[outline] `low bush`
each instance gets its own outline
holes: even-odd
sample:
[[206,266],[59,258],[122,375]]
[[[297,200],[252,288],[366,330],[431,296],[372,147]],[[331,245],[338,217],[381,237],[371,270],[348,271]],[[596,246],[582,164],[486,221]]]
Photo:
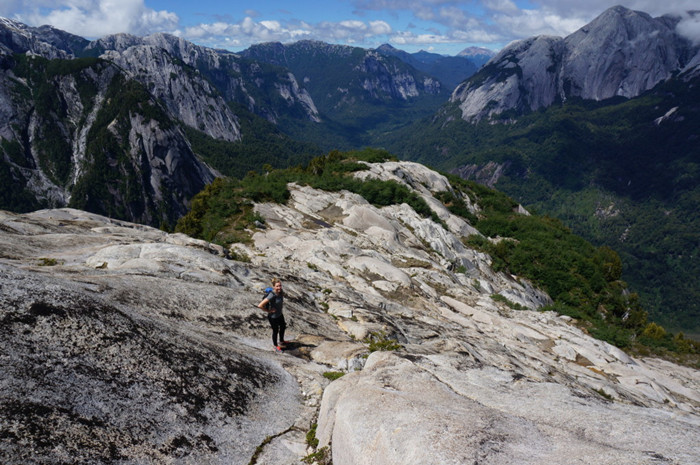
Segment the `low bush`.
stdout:
[[377,332],[372,332],[362,341],[368,345],[369,353],[377,351],[395,351],[400,349],[403,347],[395,339],[388,337],[386,333],[382,331]]

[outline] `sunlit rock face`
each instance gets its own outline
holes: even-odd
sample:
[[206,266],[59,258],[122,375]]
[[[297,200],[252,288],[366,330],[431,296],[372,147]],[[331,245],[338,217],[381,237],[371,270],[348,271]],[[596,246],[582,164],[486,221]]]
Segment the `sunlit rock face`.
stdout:
[[[252,233],[252,242],[231,247],[244,261],[230,260],[224,248],[185,236],[70,209],[47,210],[21,215],[0,212],[0,412],[0,456],[2,463],[236,463],[297,464],[313,450],[306,445],[306,433],[317,423],[316,436],[337,464],[380,463],[694,463],[700,429],[700,377],[697,370],[654,359],[634,359],[613,346],[591,338],[565,317],[537,310],[552,300],[522,278],[492,271],[489,256],[463,246],[462,236],[479,233],[440,204],[433,195],[450,187],[444,177],[416,163],[392,162],[373,165],[357,175],[397,180],[424,198],[441,220],[440,226],[403,204],[379,208],[346,191],[331,193],[291,184],[288,205],[258,204],[254,208],[266,220]],[[267,318],[256,306],[272,276],[283,279],[288,346],[282,354],[273,352]],[[401,348],[370,353],[365,337],[393,339]],[[528,309],[513,311],[495,293]],[[323,374],[327,372],[347,373],[331,383]]]
[[532,111],[572,98],[600,100],[618,96],[632,98],[679,72],[689,72],[696,68],[699,48],[676,30],[680,18],[663,17],[654,19],[647,14],[618,6],[607,10],[593,21],[565,38],[541,36],[513,42],[492,58],[476,76],[457,87],[450,100],[459,104],[464,120],[472,121],[514,110],[518,113]]

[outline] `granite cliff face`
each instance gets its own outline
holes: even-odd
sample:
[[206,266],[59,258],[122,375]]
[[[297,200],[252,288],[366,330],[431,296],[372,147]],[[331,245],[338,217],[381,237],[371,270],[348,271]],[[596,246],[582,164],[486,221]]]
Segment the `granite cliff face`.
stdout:
[[[204,88],[205,82],[172,78],[185,74],[168,67],[172,62],[154,49],[148,59],[153,64],[172,71],[162,78],[172,80],[170,97],[149,93],[146,80],[142,85],[128,72],[126,63],[94,58],[76,58],[71,54],[88,43],[51,28],[29,28],[16,22],[4,21],[0,26],[4,34],[0,57],[3,64],[0,74],[0,135],[2,142],[3,203],[25,210],[42,206],[60,207],[69,205],[152,225],[172,224],[186,212],[189,199],[215,178],[217,173],[196,157],[176,120],[199,117],[197,102],[214,105],[211,89]],[[211,126],[238,134],[234,116],[219,112],[210,112]],[[134,53],[134,66],[147,54]]]
[[3,54],[0,58],[5,65],[0,73],[0,135],[2,139],[3,202],[21,210],[45,206],[75,206],[111,216],[116,216],[154,225],[166,222],[172,224],[186,212],[189,199],[215,178],[215,172],[196,158],[180,128],[175,125],[163,107],[144,88],[124,74],[120,68],[110,62],[94,59],[77,60],[57,65],[40,57]]
[[[690,463],[698,456],[697,436],[700,431],[700,377],[697,371],[655,359],[634,359],[612,346],[590,338],[564,317],[536,311],[550,299],[521,278],[492,271],[489,256],[465,247],[460,238],[476,231],[462,219],[454,216],[432,195],[450,186],[444,177],[418,164],[389,162],[375,165],[357,175],[397,180],[423,197],[445,226],[420,216],[405,204],[376,208],[357,195],[345,191],[329,193],[291,184],[289,204],[256,204],[255,209],[265,220],[265,227],[252,232],[253,243],[233,247],[250,262],[227,260],[223,248],[184,236],[69,209],[40,211],[22,215],[0,212],[0,319],[2,323],[0,369],[0,458],[3,463],[218,463],[299,464],[313,450],[305,444],[306,433],[317,423],[318,452],[330,453],[334,464],[435,463]],[[272,352],[268,323],[255,305],[272,272],[283,279],[290,345],[283,355]],[[367,336],[392,338],[402,346],[398,351],[368,353]],[[516,311],[491,297],[496,293],[529,309]],[[322,374],[329,371],[348,373],[332,383]]]
[[292,113],[297,117],[316,122],[320,121],[317,109],[305,89],[299,86],[294,75],[279,69],[264,69],[258,64],[252,64],[233,53],[201,47],[185,40],[168,34],[156,34],[142,38],[121,34],[99,39],[86,46],[85,53],[97,53],[126,67],[138,79],[144,81],[155,94],[173,108],[173,113],[188,125],[204,132],[217,139],[236,140],[240,138],[240,128],[227,102],[237,102],[248,108],[251,112],[262,115],[272,122],[276,122],[280,117]]
[[151,45],[147,40],[141,41],[134,37],[130,42],[137,42],[126,47],[106,50],[100,56],[127,70],[131,76],[143,83],[158,100],[163,102],[169,114],[174,115],[186,125],[197,129],[216,139],[232,141],[240,140],[240,127],[236,117],[219,92],[199,73],[193,69],[188,73],[183,69],[181,56],[173,54],[161,44]]
[[540,36],[515,42],[506,47],[493,58],[473,77],[455,89],[450,100],[458,104],[465,120],[477,120],[511,110],[521,113],[548,106],[555,102],[577,97],[585,99],[601,100],[617,96],[635,97],[676,73],[691,72],[697,67],[697,57],[700,49],[676,31],[678,20],[670,17],[652,18],[648,14],[617,6],[607,10],[592,22],[565,38]]

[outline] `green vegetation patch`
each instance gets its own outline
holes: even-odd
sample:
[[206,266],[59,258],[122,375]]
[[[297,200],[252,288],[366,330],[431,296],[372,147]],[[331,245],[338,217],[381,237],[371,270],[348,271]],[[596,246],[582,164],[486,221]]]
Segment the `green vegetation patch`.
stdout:
[[[389,135],[381,144],[405,158],[448,170],[463,168],[465,175],[486,182],[494,181],[488,165],[497,165],[501,171],[495,187],[509,194],[532,211],[536,210],[561,219],[568,226],[594,244],[611,246],[623,257],[624,276],[654,318],[670,327],[692,331],[696,338],[700,337],[700,291],[696,283],[700,270],[698,233],[700,226],[700,176],[700,146],[697,142],[700,113],[698,106],[688,103],[700,101],[700,82],[679,77],[667,80],[635,99],[614,98],[603,101],[589,101],[571,98],[537,111],[474,124],[463,120],[457,103],[443,107],[438,116]],[[486,67],[471,78],[474,86],[494,72]]]
[[400,350],[402,347],[396,339],[391,338],[383,331],[376,332],[372,332],[362,341],[368,345],[369,352],[382,351],[393,351]]
[[251,171],[243,179],[219,178],[194,197],[189,212],[177,222],[176,231],[224,245],[234,242],[249,242],[251,229],[264,220],[253,212],[253,203],[270,202],[285,204],[291,196],[286,185],[292,182],[327,191],[347,190],[361,195],[371,203],[378,207],[401,203],[406,203],[423,216],[439,221],[425,201],[404,185],[394,181],[383,181],[375,179],[360,180],[352,176],[354,172],[368,169],[366,162],[378,162],[392,159],[391,155],[381,150],[366,149],[342,153],[334,150],[327,155],[312,159],[306,167],[298,167],[276,170],[269,166],[265,175]]
[[331,381],[337,380],[338,379],[345,375],[345,373],[343,372],[333,371],[323,372],[323,376]]
[[321,150],[313,144],[295,141],[281,132],[276,126],[264,119],[252,113],[242,106],[232,104],[233,109],[238,117],[241,131],[241,140],[234,142],[215,139],[198,130],[186,126],[182,127],[192,146],[192,150],[210,165],[226,176],[241,178],[251,171],[258,171],[265,165],[278,167],[293,166],[308,162],[312,157],[320,155]]
[[226,247],[232,243],[247,243],[251,241],[250,230],[255,228],[256,223],[263,223],[264,219],[254,212],[251,198],[260,200],[286,201],[289,195],[285,185],[273,182],[265,183],[262,176],[252,175],[244,181],[239,181],[229,178],[218,178],[192,199],[189,212],[178,220],[175,231],[184,233],[190,236],[217,243]]
[[497,271],[502,271],[529,279],[553,298],[554,305],[543,308],[576,318],[581,326],[597,338],[636,353],[664,355],[682,363],[697,364],[700,344],[685,338],[682,333],[672,335],[655,323],[650,322],[637,294],[629,292],[627,284],[621,278],[623,268],[621,258],[614,250],[607,246],[595,247],[563,225],[560,220],[546,216],[520,214],[514,211],[516,204],[504,194],[478,187],[473,191],[482,210],[475,226],[484,236],[474,235],[464,239],[465,245],[489,254],[492,258],[492,267]]

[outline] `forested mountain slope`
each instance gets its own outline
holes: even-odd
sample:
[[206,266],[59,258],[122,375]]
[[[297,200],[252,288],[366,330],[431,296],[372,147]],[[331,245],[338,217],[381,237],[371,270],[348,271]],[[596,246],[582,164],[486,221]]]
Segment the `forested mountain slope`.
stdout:
[[634,99],[617,98],[598,102],[576,99],[525,115],[512,122],[471,124],[458,117],[460,109],[446,106],[439,117],[413,127],[410,135],[387,145],[406,157],[495,187],[509,194],[529,208],[560,218],[575,231],[597,244],[609,246],[619,251],[625,264],[624,277],[639,294],[653,316],[673,328],[697,335],[700,322],[699,291],[697,277],[700,272],[697,261],[700,201],[698,161],[700,154],[700,75],[687,73],[663,83]]

